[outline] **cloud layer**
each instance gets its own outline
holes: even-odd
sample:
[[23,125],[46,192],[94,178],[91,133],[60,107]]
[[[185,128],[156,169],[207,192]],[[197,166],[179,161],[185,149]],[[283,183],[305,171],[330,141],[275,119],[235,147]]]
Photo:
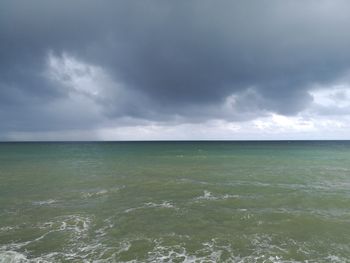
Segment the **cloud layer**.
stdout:
[[350,31],[349,2],[344,0],[270,1],[150,1],[74,0],[53,1],[34,0],[29,3],[17,0],[5,0],[0,3],[0,139],[75,139],[80,135],[87,139],[165,139],[188,139],[205,138],[210,139],[271,138],[303,138],[317,134],[321,139],[330,129],[336,138],[346,138],[347,122],[350,111],[349,101]]

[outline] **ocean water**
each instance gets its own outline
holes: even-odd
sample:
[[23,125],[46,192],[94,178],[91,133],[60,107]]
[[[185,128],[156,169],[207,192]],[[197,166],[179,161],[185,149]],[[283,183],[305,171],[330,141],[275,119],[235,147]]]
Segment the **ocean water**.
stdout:
[[239,262],[243,263],[264,262],[350,262],[350,142],[338,141],[286,142],[114,142],[92,143],[0,143],[0,262]]

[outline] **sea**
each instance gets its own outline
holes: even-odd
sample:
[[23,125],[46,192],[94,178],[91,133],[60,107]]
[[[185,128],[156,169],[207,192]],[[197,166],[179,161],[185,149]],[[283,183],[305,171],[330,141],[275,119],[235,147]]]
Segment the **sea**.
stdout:
[[14,142],[0,143],[0,263],[25,262],[208,262],[266,263],[283,262],[287,263],[302,262],[309,263],[350,262],[350,141],[158,141],[152,142]]

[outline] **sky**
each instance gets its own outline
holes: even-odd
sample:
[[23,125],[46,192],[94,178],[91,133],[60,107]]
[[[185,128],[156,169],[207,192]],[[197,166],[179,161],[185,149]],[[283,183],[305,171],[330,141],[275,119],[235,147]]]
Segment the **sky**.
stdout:
[[201,0],[152,1],[116,0],[2,0],[0,4],[0,140],[235,140],[350,139],[350,1],[346,0],[221,0],[217,1]]

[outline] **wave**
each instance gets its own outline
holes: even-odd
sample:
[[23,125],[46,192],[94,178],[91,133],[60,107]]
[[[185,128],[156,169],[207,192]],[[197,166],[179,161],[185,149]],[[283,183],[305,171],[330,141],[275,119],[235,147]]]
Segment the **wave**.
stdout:
[[55,203],[59,202],[58,201],[53,199],[48,199],[50,200],[36,201],[32,202],[33,205],[43,206],[44,205],[49,205]]
[[123,211],[126,213],[128,213],[137,210],[141,209],[154,208],[169,208],[178,209],[173,204],[168,201],[164,201],[161,203],[154,203],[152,202],[144,203],[144,205],[138,207],[132,208],[130,208]]
[[[198,248],[194,251],[190,249],[188,245],[195,241],[188,236],[177,235],[173,233],[161,238],[153,239],[145,237],[136,237],[133,239],[127,239],[121,240],[118,244],[114,243],[108,243],[106,239],[101,238],[88,238],[84,239],[84,234],[90,229],[91,220],[81,216],[73,215],[64,218],[64,227],[59,227],[60,231],[70,231],[75,235],[67,244],[67,248],[63,251],[54,251],[34,257],[22,246],[22,250],[19,250],[20,246],[14,247],[10,247],[6,250],[0,247],[0,263],[32,263],[63,262],[71,261],[78,262],[94,262],[98,263],[117,262],[125,263],[148,262],[184,262],[188,263],[207,262],[215,262],[260,263],[264,262],[275,263],[303,263],[307,262],[332,263],[348,262],[348,259],[340,255],[330,254],[325,254],[321,255],[311,248],[310,244],[287,239],[285,241],[276,243],[274,237],[266,234],[259,234],[245,235],[239,238],[247,242],[247,249],[243,254],[236,249],[234,242],[218,238],[214,238],[199,244]],[[146,242],[149,249],[144,255],[140,257],[133,255],[132,249],[134,245],[138,247],[141,241]],[[308,260],[299,261],[290,257],[290,248],[299,250],[300,254],[307,255]],[[123,260],[123,255],[131,252],[132,257],[127,260]],[[57,226],[51,225],[54,229],[58,230]],[[45,224],[48,229],[51,224]],[[110,224],[109,219],[105,223]]]
[[81,193],[81,195],[83,198],[87,198],[102,197],[112,193],[116,193],[125,188],[125,185],[123,185],[121,186],[115,187],[107,189],[90,189]]
[[200,196],[195,198],[195,200],[223,200],[233,198],[239,198],[239,196],[237,195],[232,195],[228,194],[222,195],[214,195],[210,192],[206,190],[205,189],[203,195]]

